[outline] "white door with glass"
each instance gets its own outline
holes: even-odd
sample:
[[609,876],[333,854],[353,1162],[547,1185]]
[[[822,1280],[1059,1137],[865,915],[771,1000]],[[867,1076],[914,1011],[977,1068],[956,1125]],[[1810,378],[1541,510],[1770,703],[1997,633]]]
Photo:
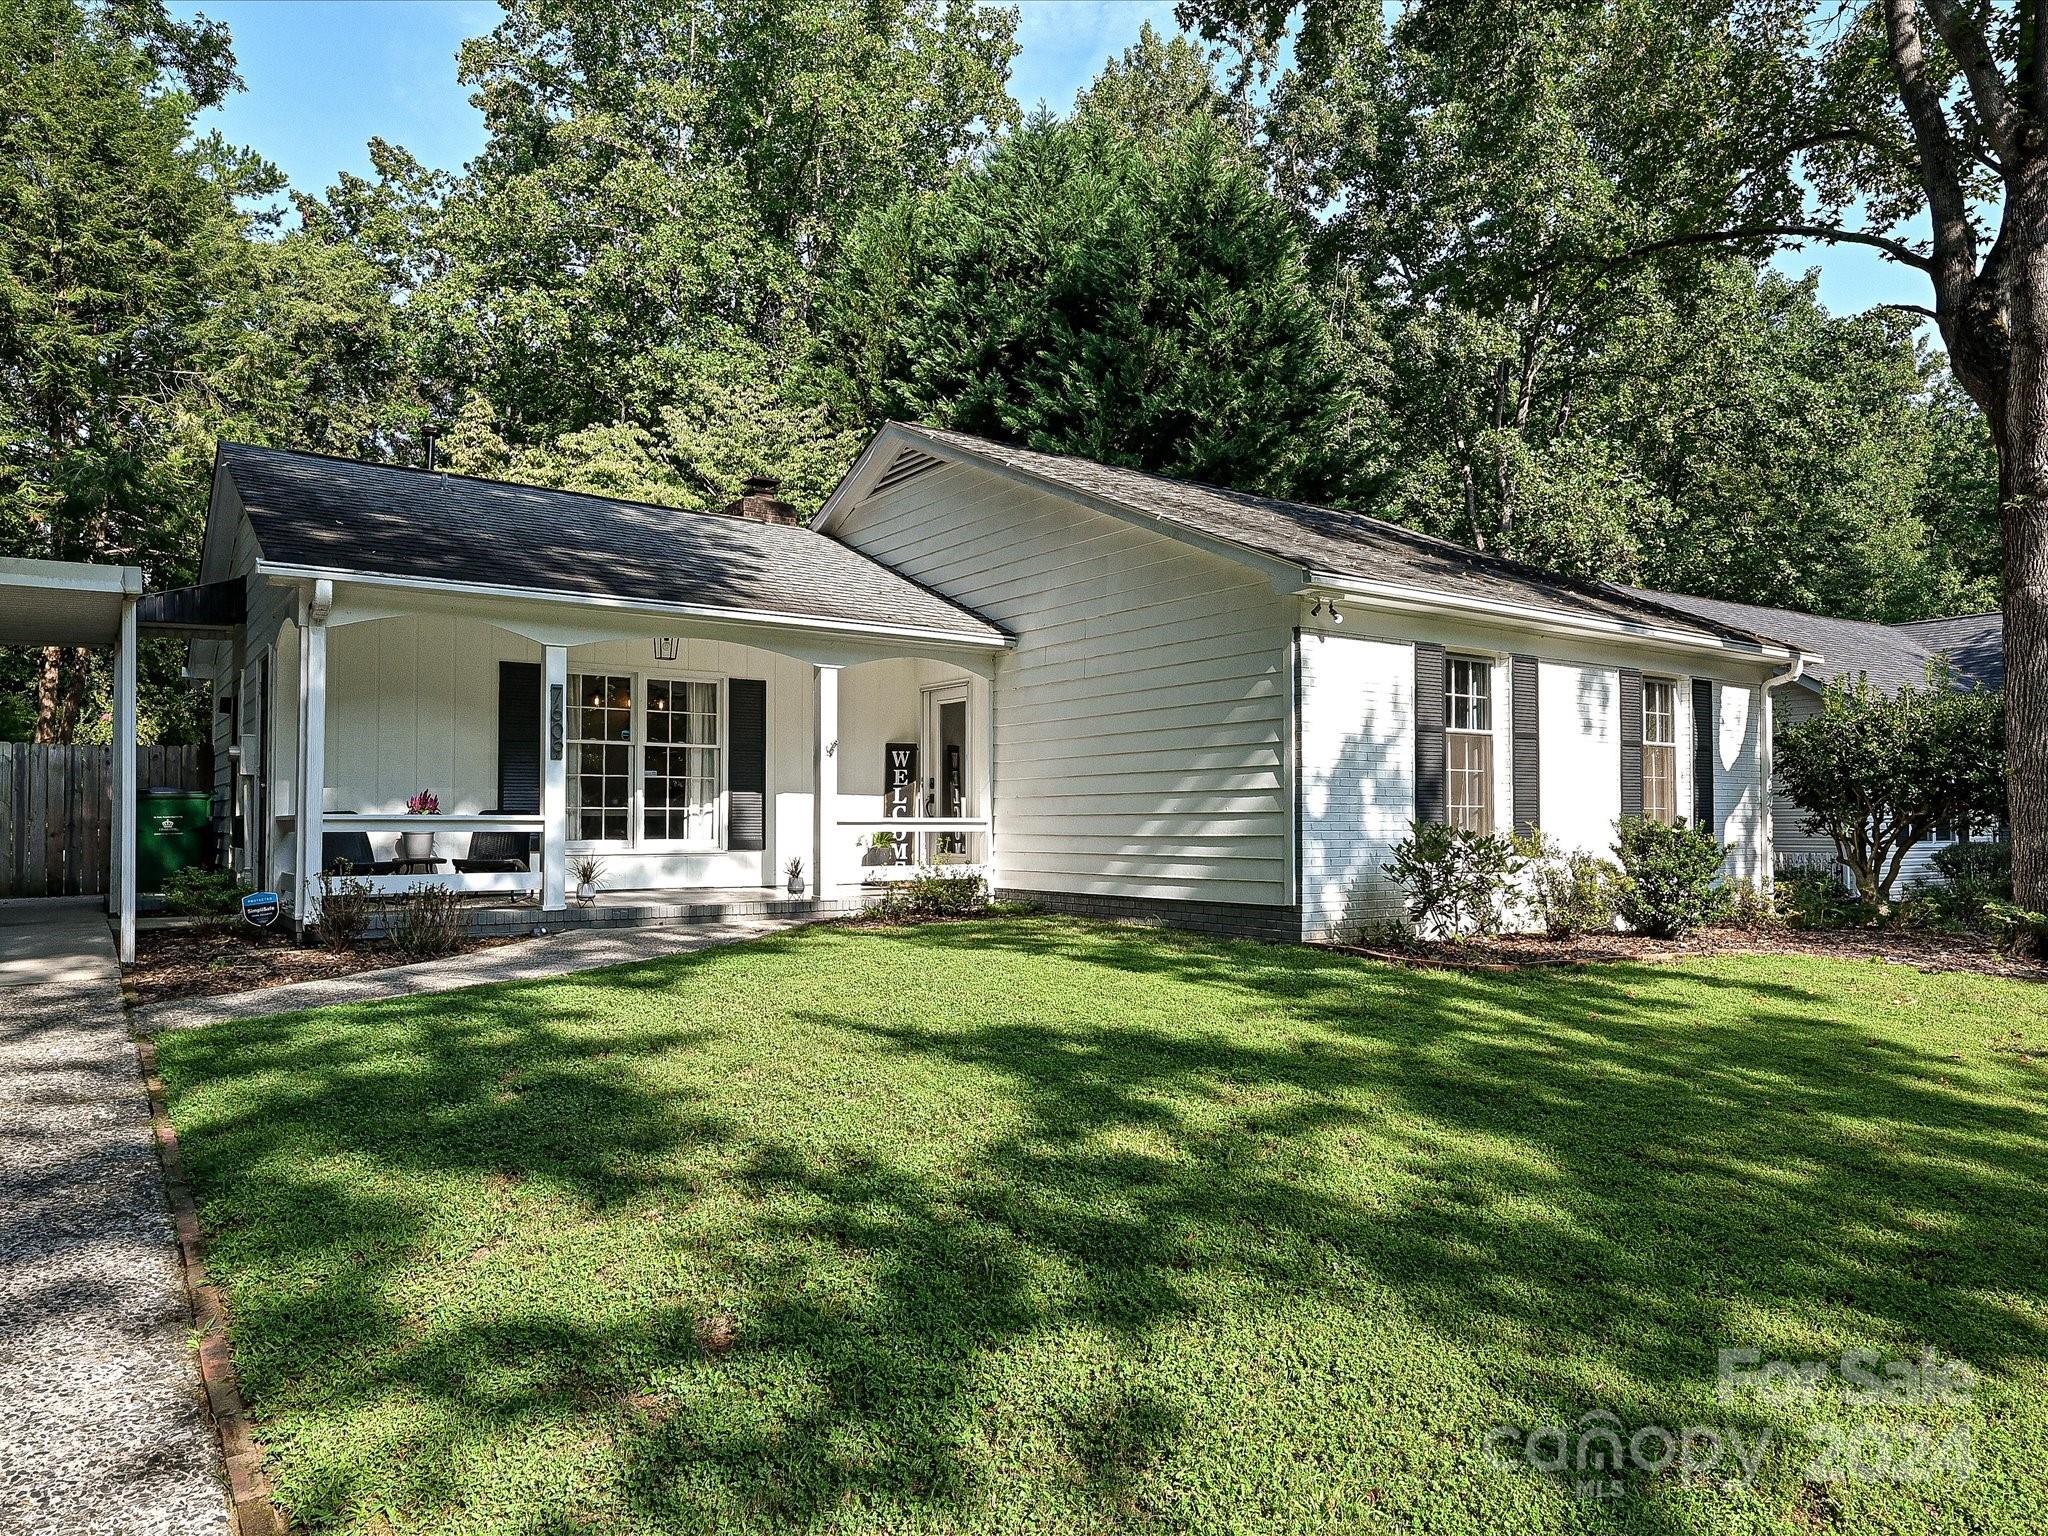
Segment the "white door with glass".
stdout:
[[[964,683],[925,690],[923,733],[920,753],[923,781],[919,811],[925,817],[962,818],[976,814],[970,799],[970,773],[968,731],[968,691]],[[969,854],[966,833],[942,832],[924,836],[926,861],[939,863],[964,861]]]

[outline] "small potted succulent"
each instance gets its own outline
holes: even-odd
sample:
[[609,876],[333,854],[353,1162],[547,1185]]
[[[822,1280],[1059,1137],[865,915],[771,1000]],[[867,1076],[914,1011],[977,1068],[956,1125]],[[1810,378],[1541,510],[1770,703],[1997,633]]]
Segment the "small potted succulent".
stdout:
[[576,881],[576,900],[586,906],[594,904],[598,887],[601,882],[603,860],[601,856],[586,853],[575,856],[570,861],[570,870]]
[[[434,833],[430,831],[420,832],[407,831],[399,835],[399,857],[404,860],[427,860],[433,857]],[[438,798],[432,790],[422,789],[408,799],[406,809],[408,816],[433,816],[439,814],[440,808]]]
[[805,889],[803,860],[799,858],[790,858],[785,867],[788,892],[793,895],[801,895]]

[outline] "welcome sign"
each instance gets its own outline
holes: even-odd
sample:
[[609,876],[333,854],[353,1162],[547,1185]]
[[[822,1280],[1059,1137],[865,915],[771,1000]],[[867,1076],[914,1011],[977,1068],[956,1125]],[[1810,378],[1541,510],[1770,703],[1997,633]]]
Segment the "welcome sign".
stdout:
[[885,744],[884,799],[884,815],[891,818],[915,816],[918,781],[918,746],[914,743],[893,742]]

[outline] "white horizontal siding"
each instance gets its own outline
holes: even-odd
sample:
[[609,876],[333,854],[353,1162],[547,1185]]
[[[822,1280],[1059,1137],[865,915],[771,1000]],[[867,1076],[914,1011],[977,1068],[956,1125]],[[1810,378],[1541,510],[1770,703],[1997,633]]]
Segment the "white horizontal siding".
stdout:
[[1018,645],[998,662],[994,693],[996,830],[992,862],[998,884],[1065,893],[1226,902],[1281,903],[1291,898],[1291,797],[1288,778],[1290,606],[1258,572],[1073,502],[974,467],[948,466],[919,475],[852,510],[834,530],[844,541],[1006,628]]
[[1310,632],[1302,635],[1300,656],[1301,720],[1301,889],[1304,936],[1314,938],[1345,937],[1362,922],[1401,916],[1401,892],[1383,870],[1394,846],[1405,837],[1415,808],[1414,646]]

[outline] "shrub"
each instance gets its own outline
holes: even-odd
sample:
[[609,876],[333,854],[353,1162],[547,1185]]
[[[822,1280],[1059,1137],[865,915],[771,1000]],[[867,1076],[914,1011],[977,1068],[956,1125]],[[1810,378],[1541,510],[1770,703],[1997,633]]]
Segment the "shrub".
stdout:
[[338,875],[322,875],[319,933],[326,946],[337,952],[353,950],[361,943],[378,905],[373,890],[365,880],[350,877],[345,860]]
[[928,917],[951,917],[978,914],[988,908],[988,889],[985,877],[979,871],[962,867],[924,866],[912,877],[887,884],[866,910],[869,914],[888,920]]
[[1616,913],[1620,870],[1610,861],[1580,850],[1565,852],[1543,839],[1533,860],[1530,898],[1533,915],[1551,938],[1566,938],[1590,932],[1611,930]]
[[2048,966],[2048,914],[2028,910],[2010,902],[1993,900],[1985,904],[1982,917],[2002,949],[2014,955],[2035,960]]
[[423,883],[396,898],[393,905],[397,914],[390,930],[390,940],[396,950],[409,959],[426,959],[448,954],[458,947],[462,936],[461,904],[458,894],[451,888]]
[[166,881],[163,893],[166,909],[177,916],[213,916],[230,915],[236,911],[242,897],[251,890],[234,872],[188,868],[177,871]]
[[1809,858],[1785,862],[1778,869],[1775,882],[1778,905],[1794,927],[1805,929],[1831,929],[1867,922],[1869,910],[1844,886],[1836,865],[1830,860]]
[[1509,879],[1528,862],[1530,851],[1506,839],[1459,829],[1440,822],[1412,823],[1410,835],[1396,849],[1385,870],[1403,888],[1405,907],[1418,935],[1453,938],[1467,934],[1488,935],[1498,933],[1510,914]]
[[1624,876],[1618,904],[1622,918],[1632,929],[1653,937],[1676,938],[1723,914],[1729,903],[1720,881],[1723,852],[1720,844],[1707,832],[1683,823],[1669,824],[1640,817],[1627,817],[1618,822],[1615,850]]
[[1729,882],[1726,888],[1728,902],[1724,917],[1727,922],[1741,929],[1755,931],[1776,925],[1782,920],[1772,890],[1758,880],[1739,879]]
[[2013,895],[2012,859],[2011,844],[2003,842],[1956,842],[1939,849],[1930,862],[1947,882],[1947,891],[1935,897],[1964,920],[1977,921],[1986,902],[2011,902]]

